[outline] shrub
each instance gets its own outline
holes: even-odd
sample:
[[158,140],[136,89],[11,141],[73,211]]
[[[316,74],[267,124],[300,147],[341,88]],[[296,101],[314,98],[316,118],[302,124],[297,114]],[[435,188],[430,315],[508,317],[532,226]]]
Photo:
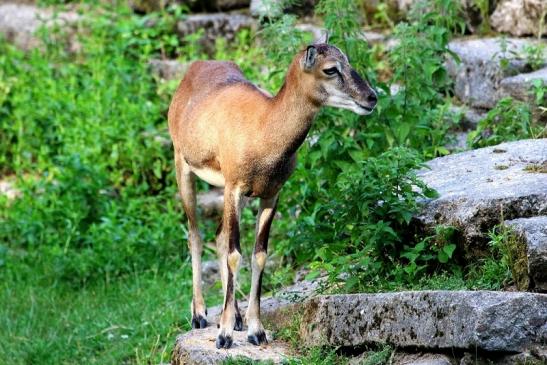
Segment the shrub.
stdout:
[[528,104],[516,101],[508,97],[500,100],[493,109],[488,112],[486,117],[480,121],[476,129],[468,135],[468,143],[472,148],[484,147],[498,144],[503,142],[531,138],[541,138],[545,133],[545,128],[533,119],[530,107]]

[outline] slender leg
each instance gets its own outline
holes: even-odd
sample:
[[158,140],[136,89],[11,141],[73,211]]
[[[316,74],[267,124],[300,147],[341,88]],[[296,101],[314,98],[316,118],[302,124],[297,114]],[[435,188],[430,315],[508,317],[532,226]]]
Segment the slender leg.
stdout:
[[225,278],[223,286],[224,292],[224,305],[220,320],[220,327],[216,343],[216,348],[230,348],[233,341],[233,332],[236,322],[235,286],[237,281],[237,276],[241,257],[239,223],[242,200],[240,189],[237,187],[226,185],[224,195],[224,210],[222,228],[219,237],[224,242],[217,242],[219,252],[221,277]]
[[[227,292],[226,291],[226,285],[228,273],[228,269],[226,263],[226,257],[228,250],[228,241],[224,237],[222,228],[223,226],[222,221],[217,230],[216,244],[222,285],[223,293]],[[234,297],[235,315],[235,321],[234,330],[239,331],[243,331],[243,320],[238,307],[237,301]]]
[[248,326],[248,341],[255,345],[259,345],[263,343],[267,343],[265,332],[262,324],[260,320],[260,302],[262,278],[267,256],[267,248],[271,224],[275,214],[277,202],[277,196],[270,199],[261,199],[260,204],[260,208],[257,216],[256,235],[256,242],[252,260],[252,278],[251,289],[249,297],[249,303],[246,315],[246,322]]
[[193,296],[191,305],[192,317],[192,328],[205,328],[207,325],[206,314],[207,312],[202,292],[202,278],[201,257],[203,249],[203,244],[199,233],[196,215],[196,203],[195,176],[191,171],[189,165],[184,161],[179,153],[175,152],[175,158],[176,174],[184,209],[188,219],[188,225],[189,231],[188,240],[188,244],[191,255],[192,263],[193,291]]

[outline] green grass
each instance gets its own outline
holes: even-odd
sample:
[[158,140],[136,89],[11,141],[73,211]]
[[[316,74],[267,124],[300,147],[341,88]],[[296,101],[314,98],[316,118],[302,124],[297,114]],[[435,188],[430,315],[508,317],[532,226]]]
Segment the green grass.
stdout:
[[23,280],[14,277],[3,281],[0,287],[0,352],[0,364],[142,364],[168,362],[176,335],[190,328],[189,305],[191,298],[191,289],[188,279],[191,275],[189,265],[185,264],[182,268],[172,268],[172,273],[161,275],[150,272],[119,278],[109,283],[100,283],[77,289],[70,289],[60,285],[42,283],[39,277],[27,278]]

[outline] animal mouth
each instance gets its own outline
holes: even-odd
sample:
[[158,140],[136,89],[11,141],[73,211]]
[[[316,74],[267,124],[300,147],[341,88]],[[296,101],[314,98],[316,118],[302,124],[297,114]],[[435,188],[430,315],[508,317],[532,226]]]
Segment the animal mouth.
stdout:
[[369,107],[361,104],[357,102],[355,102],[356,105],[361,108],[367,111],[368,112],[372,112],[374,108],[375,107]]

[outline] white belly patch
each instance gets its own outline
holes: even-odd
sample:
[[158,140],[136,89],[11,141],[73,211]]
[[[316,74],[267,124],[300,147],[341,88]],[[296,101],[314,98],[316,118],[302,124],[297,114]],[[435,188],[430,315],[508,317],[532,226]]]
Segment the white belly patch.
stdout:
[[190,167],[191,171],[195,174],[200,178],[210,184],[219,187],[224,187],[225,183],[225,179],[221,172],[208,168],[200,168]]

